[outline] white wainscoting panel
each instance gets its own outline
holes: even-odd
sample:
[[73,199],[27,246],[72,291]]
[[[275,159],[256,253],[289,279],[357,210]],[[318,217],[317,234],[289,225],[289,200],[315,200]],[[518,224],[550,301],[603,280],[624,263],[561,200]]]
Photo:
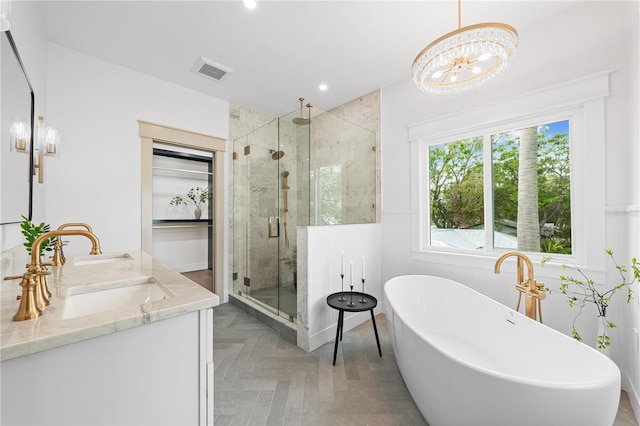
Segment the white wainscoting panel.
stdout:
[[[307,351],[312,351],[335,338],[338,316],[338,312],[327,305],[326,298],[332,293],[341,291],[341,254],[344,253],[344,290],[347,292],[352,278],[355,291],[362,291],[362,259],[364,255],[366,277],[364,291],[378,299],[378,307],[374,310],[374,314],[384,311],[381,248],[381,224],[357,224],[353,225],[299,227],[297,236],[298,256],[298,346]],[[345,313],[344,332],[370,319],[370,312]],[[353,279],[350,274],[350,262],[353,262]]]

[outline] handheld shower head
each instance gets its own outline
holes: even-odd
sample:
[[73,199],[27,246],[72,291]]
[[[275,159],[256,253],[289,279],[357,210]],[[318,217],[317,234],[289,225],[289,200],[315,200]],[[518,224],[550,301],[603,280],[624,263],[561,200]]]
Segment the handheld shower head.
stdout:
[[283,178],[285,178],[289,176],[289,171],[283,171],[281,174]]

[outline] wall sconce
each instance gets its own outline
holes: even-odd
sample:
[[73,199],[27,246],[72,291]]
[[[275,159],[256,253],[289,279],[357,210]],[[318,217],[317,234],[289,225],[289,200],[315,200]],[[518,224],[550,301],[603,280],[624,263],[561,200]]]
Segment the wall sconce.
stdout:
[[34,168],[38,169],[38,183],[44,183],[44,156],[59,156],[60,135],[58,131],[51,122],[44,121],[44,116],[39,116],[38,120],[36,149],[38,152],[37,157],[34,158]]
[[29,144],[30,140],[31,130],[30,126],[27,121],[24,117],[15,116],[11,118],[10,134],[11,136],[11,143],[10,145],[11,151],[27,153],[29,150]]

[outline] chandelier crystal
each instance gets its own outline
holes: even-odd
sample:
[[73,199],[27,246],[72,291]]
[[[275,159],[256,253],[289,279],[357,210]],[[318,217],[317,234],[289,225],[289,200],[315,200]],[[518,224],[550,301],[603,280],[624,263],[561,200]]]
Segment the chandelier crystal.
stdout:
[[485,83],[504,70],[515,53],[518,42],[518,35],[516,30],[507,24],[499,23],[482,23],[460,28],[460,0],[458,0],[458,29],[443,36],[434,41],[421,51],[415,59],[412,66],[413,79],[419,89],[426,93],[437,95],[459,94],[473,89]]

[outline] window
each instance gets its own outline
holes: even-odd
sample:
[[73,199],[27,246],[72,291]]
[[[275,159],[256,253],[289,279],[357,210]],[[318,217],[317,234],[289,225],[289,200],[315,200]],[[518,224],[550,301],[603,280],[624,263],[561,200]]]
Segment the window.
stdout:
[[[494,249],[517,249],[521,251],[572,254],[571,213],[570,121],[567,119],[497,132],[489,132],[469,138],[431,145],[428,149],[429,224],[430,246],[475,250]],[[485,164],[484,158],[491,158],[490,164]]]
[[314,189],[312,193],[311,208],[316,213],[315,222],[316,225],[337,225],[342,224],[343,211],[342,200],[343,187],[342,180],[342,164],[332,164],[334,165],[321,166],[316,170],[311,170],[311,179],[314,184]]
[[[522,221],[522,209],[517,204],[516,181],[522,179],[521,172],[515,173],[515,155],[520,164],[520,143],[524,138],[523,129],[535,129],[536,151],[535,174],[530,174],[537,182],[538,207],[533,213],[537,212],[536,232],[526,231],[541,240],[533,246],[540,247],[537,252],[527,252],[533,261],[538,261],[549,253],[559,262],[571,262],[596,272],[605,269],[601,248],[605,247],[605,139],[605,101],[609,93],[609,73],[602,73],[587,77],[423,121],[407,127],[411,151],[411,242],[413,259],[440,265],[460,265],[462,255],[465,266],[483,268],[495,261],[496,254],[517,248],[518,234],[522,234],[524,224],[517,224],[518,216]],[[444,167],[447,154],[457,153],[454,160],[466,159],[464,181],[460,178],[461,163],[449,160],[450,177],[432,181],[432,170],[439,164]],[[451,198],[448,210],[431,211],[444,200],[433,197],[436,192]],[[552,273],[551,265],[541,273]],[[469,192],[477,195],[461,197]]]

